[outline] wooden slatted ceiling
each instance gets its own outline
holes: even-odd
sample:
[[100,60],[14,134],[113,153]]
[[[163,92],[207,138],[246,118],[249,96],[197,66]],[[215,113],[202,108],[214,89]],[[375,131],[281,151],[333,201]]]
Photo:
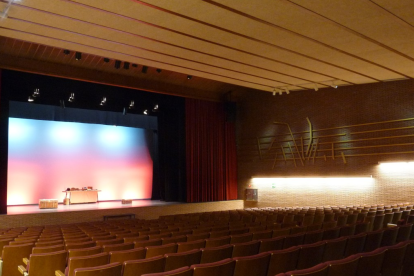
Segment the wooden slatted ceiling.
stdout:
[[[258,1],[240,0],[123,0],[112,1],[92,0],[13,0],[6,18],[0,19],[0,35],[14,41],[14,54],[22,58],[38,59],[58,63],[67,63],[97,70],[112,70],[114,59],[166,70],[163,81],[180,85],[185,81],[182,76],[191,75],[206,80],[187,85],[200,89],[229,89],[240,86],[272,92],[274,88],[294,90],[308,90],[330,86],[333,80],[337,85],[350,85],[414,77],[414,21],[413,17],[414,5],[411,0],[356,0],[262,0]],[[73,51],[83,52],[86,57],[74,64]],[[118,74],[134,76],[133,70],[117,70]],[[69,49],[73,54],[62,57],[61,49]],[[0,9],[5,10],[9,2],[4,0],[0,4]],[[102,63],[102,57],[110,57],[111,63]],[[147,74],[146,78],[160,78],[153,74]]]

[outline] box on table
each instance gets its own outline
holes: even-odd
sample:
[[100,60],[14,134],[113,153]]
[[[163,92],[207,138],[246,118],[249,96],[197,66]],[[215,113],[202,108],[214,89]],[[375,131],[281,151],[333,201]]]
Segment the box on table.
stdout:
[[122,204],[132,204],[132,200],[130,199],[122,199]]
[[57,209],[58,207],[58,200],[56,199],[39,199],[39,208],[42,209]]

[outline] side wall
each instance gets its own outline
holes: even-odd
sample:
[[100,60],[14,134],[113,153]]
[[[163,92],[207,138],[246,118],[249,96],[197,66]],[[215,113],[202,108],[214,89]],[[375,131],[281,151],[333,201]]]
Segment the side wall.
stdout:
[[[396,167],[385,166],[378,163],[393,161],[414,161],[414,80],[402,81],[321,89],[317,91],[303,91],[274,96],[270,93],[239,95],[237,125],[239,199],[245,199],[245,189],[258,189],[258,202],[246,201],[245,207],[340,205],[387,203],[414,201],[414,164],[401,164]],[[295,139],[290,138],[289,125]]]

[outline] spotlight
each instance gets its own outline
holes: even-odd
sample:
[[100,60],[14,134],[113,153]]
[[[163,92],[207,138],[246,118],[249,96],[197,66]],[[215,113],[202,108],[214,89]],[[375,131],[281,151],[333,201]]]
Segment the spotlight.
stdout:
[[129,109],[134,109],[134,102],[132,99],[129,105]]
[[75,98],[75,94],[73,93],[71,93],[69,99],[68,100],[69,102],[73,102]]
[[109,58],[105,58],[102,60],[106,63],[107,63],[111,60]]
[[37,87],[34,91],[32,96],[34,97],[34,98],[39,96],[40,94],[40,92],[38,88]]
[[338,87],[335,83],[335,81],[332,81],[331,87],[335,88],[336,90]]
[[141,73],[142,72],[143,73],[147,73],[148,67],[147,66],[143,66]]
[[144,115],[148,115],[148,110],[146,108],[143,112]]
[[314,83],[314,90],[317,91],[319,90],[316,83]]
[[188,80],[191,80],[192,78],[191,74],[190,76],[189,74],[187,77]]
[[31,96],[28,97],[28,102],[33,102],[34,100],[35,99]]
[[75,55],[75,59],[77,60],[81,60],[82,56],[81,52],[76,52]]
[[128,62],[124,62],[124,64],[123,68],[128,70],[129,69],[130,63]]
[[152,112],[158,112],[159,107],[158,104],[155,104],[152,110]]
[[118,69],[120,68],[121,62],[122,61],[116,60],[115,63],[115,68]]
[[66,49],[62,52],[66,55],[69,55],[70,53],[70,51]]
[[276,95],[276,91],[273,91],[272,95],[273,94],[274,97]]
[[160,69],[156,69],[156,72],[161,73],[163,71]]
[[281,91],[279,91],[279,95],[282,95],[283,92]]
[[284,89],[287,95],[288,94],[290,93],[289,89],[286,88]]
[[103,106],[106,104],[106,97],[103,97],[101,101],[100,105]]

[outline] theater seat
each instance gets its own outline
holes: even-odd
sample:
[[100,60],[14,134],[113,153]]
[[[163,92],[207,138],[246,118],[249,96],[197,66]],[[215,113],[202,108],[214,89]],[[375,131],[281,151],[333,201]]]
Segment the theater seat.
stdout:
[[190,266],[194,264],[200,264],[201,258],[202,253],[200,249],[194,249],[194,250],[183,252],[177,253],[173,253],[165,254],[165,271],[175,270],[175,269],[186,266]]
[[21,274],[29,276],[29,275],[34,276],[54,275],[55,271],[59,270],[63,271],[66,267],[67,253],[65,250],[61,250],[61,251],[45,253],[33,254],[30,255],[29,259],[24,258],[23,262],[28,266],[19,265],[18,270]]
[[122,264],[120,263],[110,263],[112,264],[108,264],[99,266],[83,268],[79,268],[75,269],[74,274],[74,276],[98,276],[96,275],[103,276],[122,276]]
[[252,275],[259,276],[266,276],[270,259],[270,254],[271,253],[267,252],[262,253],[250,256],[240,257],[233,258],[235,265],[234,272],[233,276],[248,276]]
[[163,256],[157,256],[152,258],[137,260],[133,260],[125,261],[123,264],[123,276],[135,276],[145,274],[162,272],[164,271],[165,263],[165,257]]
[[193,276],[226,276],[233,275],[235,265],[235,261],[229,258],[216,262],[203,264],[193,265],[189,268],[193,269]]

